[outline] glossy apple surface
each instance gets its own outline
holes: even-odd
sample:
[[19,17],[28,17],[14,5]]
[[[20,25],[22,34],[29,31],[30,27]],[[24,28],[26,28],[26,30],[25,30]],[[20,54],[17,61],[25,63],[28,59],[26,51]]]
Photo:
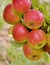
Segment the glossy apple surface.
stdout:
[[20,20],[19,16],[16,15],[13,10],[12,4],[8,4],[5,8],[4,10],[3,17],[6,22],[10,24],[18,24],[16,23],[20,22]]
[[42,58],[42,50],[36,50],[29,47],[28,44],[25,44],[23,47],[23,51],[25,56],[30,60],[38,60]]
[[36,29],[38,30],[32,30],[28,35],[28,45],[33,48],[37,49],[41,49],[44,45],[45,47],[46,41],[46,35],[44,31],[40,29]]
[[40,11],[33,9],[29,10],[24,16],[24,23],[28,28],[32,29],[36,29],[42,26],[42,25],[44,21],[44,16]]
[[16,11],[16,12],[24,14],[25,13],[30,9],[31,5],[31,0],[13,0],[12,5],[13,3],[13,6]]
[[27,36],[29,32],[28,31],[22,23],[18,23],[18,24],[14,26],[13,31],[13,36],[16,41],[20,43],[25,42],[27,40]]

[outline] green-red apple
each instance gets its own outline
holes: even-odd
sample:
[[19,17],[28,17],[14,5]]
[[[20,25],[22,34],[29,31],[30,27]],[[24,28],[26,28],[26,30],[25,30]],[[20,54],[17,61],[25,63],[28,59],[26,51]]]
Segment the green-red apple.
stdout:
[[38,30],[32,30],[28,35],[28,45],[33,48],[38,49],[40,49],[45,46],[46,42],[46,35],[44,31],[40,29],[36,29]]
[[16,41],[20,43],[22,43],[26,41],[27,39],[28,34],[29,32],[28,31],[22,23],[18,23],[18,24],[14,26],[13,31],[13,36]]
[[38,10],[32,9],[31,9],[28,11],[27,12],[24,16],[24,23],[28,28],[32,29],[36,29],[41,27],[44,21],[44,17],[43,13]]
[[38,50],[32,49],[32,48],[27,45],[29,44],[25,44],[23,47],[23,51],[25,56],[30,60],[38,60],[42,58],[42,50]]
[[13,0],[13,2],[12,2],[14,10],[18,13],[24,14],[25,13],[30,9],[31,5],[31,0]]
[[17,16],[18,15],[14,13],[13,9],[12,4],[8,4],[5,8],[4,10],[3,17],[6,22],[10,24],[18,24],[16,23],[20,22],[20,18],[21,17]]

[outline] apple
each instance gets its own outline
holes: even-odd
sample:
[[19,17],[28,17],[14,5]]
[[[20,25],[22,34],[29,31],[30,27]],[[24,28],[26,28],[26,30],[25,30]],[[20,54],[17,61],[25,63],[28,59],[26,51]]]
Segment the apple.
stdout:
[[32,29],[36,29],[41,27],[44,21],[44,17],[43,12],[42,14],[39,10],[31,9],[28,11],[27,12],[24,16],[24,23],[28,28]]
[[31,5],[31,0],[13,0],[13,2],[12,2],[14,10],[18,13],[24,14],[25,13],[30,9]]
[[41,49],[39,50],[32,49],[32,48],[27,45],[29,44],[24,44],[23,49],[24,55],[30,60],[38,60],[42,58],[42,50]]
[[18,23],[18,24],[14,26],[13,30],[13,34],[12,32],[14,38],[18,43],[22,43],[26,42],[28,33],[30,33],[28,31],[22,23]]
[[40,49],[45,46],[46,42],[46,35],[44,31],[40,29],[36,29],[38,30],[32,30],[28,35],[28,45],[32,48],[36,49]]
[[3,17],[6,22],[10,24],[14,24],[13,25],[18,23],[19,21],[20,23],[20,17],[15,14],[13,10],[12,4],[8,4],[5,8],[4,10]]
[[44,50],[50,54],[50,47],[47,43],[44,47]]
[[47,43],[50,47],[50,33],[47,33]]

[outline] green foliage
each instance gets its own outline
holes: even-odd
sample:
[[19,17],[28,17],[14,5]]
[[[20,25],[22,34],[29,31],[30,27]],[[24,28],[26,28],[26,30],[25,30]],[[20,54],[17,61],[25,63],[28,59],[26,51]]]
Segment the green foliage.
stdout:
[[10,42],[14,47],[19,48],[23,46],[25,44],[23,43],[19,43],[13,40],[10,40]]
[[48,59],[48,64],[50,64],[50,56]]
[[46,62],[48,61],[48,56],[46,52],[43,52],[43,57]]
[[43,58],[46,63],[50,64],[50,58],[48,53],[44,52],[43,53]]
[[31,0],[32,2],[32,7],[36,9],[40,9],[37,7],[39,7],[39,3],[38,0]]

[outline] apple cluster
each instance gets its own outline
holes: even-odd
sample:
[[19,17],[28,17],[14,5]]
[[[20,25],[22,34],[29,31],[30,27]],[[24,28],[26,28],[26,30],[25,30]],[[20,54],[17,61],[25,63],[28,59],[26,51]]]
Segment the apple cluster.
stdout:
[[13,0],[12,3],[9,4],[4,8],[3,17],[5,21],[13,26],[12,31],[12,35],[14,39],[14,40],[18,42],[18,44],[20,44],[24,43],[23,50],[25,56],[30,60],[37,60],[42,58],[42,53],[43,51],[48,52],[50,51],[50,33],[46,33],[45,30],[42,29],[43,24],[45,20],[44,14],[39,10],[32,8],[32,5],[31,0]]

